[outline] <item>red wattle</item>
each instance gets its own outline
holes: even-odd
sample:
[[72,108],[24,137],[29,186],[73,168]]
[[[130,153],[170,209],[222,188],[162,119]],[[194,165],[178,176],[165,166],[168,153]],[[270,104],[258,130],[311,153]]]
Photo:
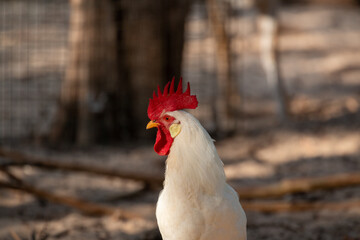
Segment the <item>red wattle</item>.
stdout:
[[155,145],[154,146],[154,150],[160,155],[168,155],[172,144],[173,143],[173,139],[171,136],[169,131],[164,127],[163,126],[159,126],[158,128]]

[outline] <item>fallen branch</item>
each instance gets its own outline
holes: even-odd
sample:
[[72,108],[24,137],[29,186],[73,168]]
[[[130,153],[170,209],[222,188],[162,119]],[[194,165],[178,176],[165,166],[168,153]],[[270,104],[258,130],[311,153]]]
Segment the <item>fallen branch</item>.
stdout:
[[281,197],[285,195],[290,194],[304,192],[308,192],[320,189],[324,189],[326,190],[340,188],[349,186],[360,185],[360,173],[345,173],[329,176],[308,178],[304,178],[287,180],[283,180],[279,182],[263,186],[241,188],[233,184],[233,186],[240,196],[241,199],[257,199],[272,198]]
[[[354,173],[344,173],[330,176],[294,179],[288,180],[283,180],[279,182],[263,186],[245,187],[239,187],[239,185],[230,181],[230,185],[232,185],[239,194],[241,199],[261,199],[281,197],[285,195],[297,193],[308,192],[320,189],[327,189],[325,190],[340,188],[349,186],[360,185],[360,175],[359,171]],[[97,166],[85,166],[77,164],[50,161],[40,158],[29,156],[18,152],[6,150],[0,148],[0,157],[3,157],[14,162],[14,166],[18,166],[20,164],[33,166],[53,170],[60,170],[90,173],[107,176],[141,181],[148,184],[153,184],[160,185],[163,181],[163,175],[150,173],[140,172],[136,170],[132,171],[117,169],[117,170],[101,168]],[[8,162],[6,166],[12,166]]]
[[115,210],[108,207],[103,206],[99,206],[99,205],[86,202],[85,201],[69,197],[60,196],[32,187],[28,185],[19,185],[2,181],[0,181],[0,188],[5,188],[17,190],[25,192],[33,195],[36,197],[47,200],[51,202],[60,204],[72,207],[77,209],[86,214],[91,215],[99,216],[100,215],[109,215],[114,214]]
[[13,230],[10,230],[10,233],[13,239],[14,240],[21,240],[21,239],[17,233]]
[[111,215],[115,215],[116,217],[129,219],[134,218],[139,218],[142,216],[129,211],[93,203],[88,202],[83,200],[71,197],[58,195],[39,189],[24,182],[9,171],[5,169],[1,169],[9,178],[13,183],[0,180],[0,188],[5,188],[17,190],[25,192],[31,194],[36,197],[47,200],[47,201],[68,206],[76,209],[88,215],[96,216]]
[[121,194],[109,197],[103,198],[100,200],[98,201],[105,202],[115,202],[120,200],[124,201],[125,200],[127,201],[132,200],[138,198],[139,198],[148,191],[149,191],[149,187],[145,185],[138,189],[132,192],[126,193],[121,193]]
[[339,211],[356,208],[360,208],[360,200],[346,200],[348,201],[336,202],[296,202],[290,203],[292,202],[275,201],[257,202],[241,201],[243,208],[247,211],[254,211],[268,213],[290,212],[311,211],[317,211],[326,209],[327,210],[335,211]]
[[[0,169],[0,170],[4,172],[13,183],[2,181],[0,181],[0,188],[5,188],[19,190],[33,195],[36,197],[52,202],[68,206],[76,209],[88,215],[98,216],[111,215],[121,218],[131,219],[134,218],[140,218],[141,216],[135,213],[125,210],[88,202],[86,201],[71,197],[60,196],[34,187],[24,182],[16,176],[6,169]],[[269,213],[286,212],[294,212],[326,209],[336,211],[355,208],[356,207],[360,207],[360,200],[351,200],[339,202],[295,202],[273,201],[267,201],[255,202],[245,201],[241,200],[242,204],[245,210]]]
[[[132,212],[126,211],[118,208],[114,208],[97,204],[74,198],[61,196],[50,193],[43,190],[37,189],[28,185],[17,186],[17,185],[1,181],[0,182],[0,187],[18,190],[29,193],[37,197],[48,200],[48,201],[72,207],[88,215],[96,216],[113,215],[122,218],[131,219],[136,218],[140,218],[141,216]],[[242,201],[242,205],[246,211],[252,211],[268,213],[291,212],[310,211],[315,210],[317,211],[327,209],[325,210],[339,211],[348,209],[359,208],[360,206],[360,200],[347,200],[349,201],[337,202],[308,202],[294,203],[278,201],[254,202]]]
[[[133,180],[140,181],[151,184],[162,184],[163,180],[163,175],[159,174],[153,174],[151,173],[139,172],[137,168],[135,171],[131,171],[122,169],[108,169],[102,168],[98,166],[87,166],[76,164],[61,162],[50,161],[39,157],[29,156],[19,152],[2,149],[0,147],[0,157],[2,157],[11,160],[18,165],[18,164],[29,165],[33,166],[47,169],[52,170],[60,170],[80,172],[90,173],[100,175],[112,177],[116,177],[120,178]],[[9,165],[9,163],[6,164]]]

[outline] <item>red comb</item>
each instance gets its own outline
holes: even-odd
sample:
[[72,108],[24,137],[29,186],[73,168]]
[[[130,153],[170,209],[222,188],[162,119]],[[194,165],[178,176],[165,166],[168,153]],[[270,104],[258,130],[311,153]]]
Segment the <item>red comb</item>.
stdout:
[[[176,93],[174,87],[174,83],[175,77],[173,77],[172,81],[167,83],[162,94],[159,85],[158,88],[158,97],[154,91],[153,95],[153,99],[150,99],[148,110],[148,117],[152,120],[158,119],[163,112],[173,111],[177,110],[186,109],[194,109],[197,107],[198,103],[197,99],[195,95],[190,95],[190,86],[188,82],[187,89],[183,94],[182,89],[182,79],[181,77],[179,83]],[[170,84],[170,89],[169,87]]]

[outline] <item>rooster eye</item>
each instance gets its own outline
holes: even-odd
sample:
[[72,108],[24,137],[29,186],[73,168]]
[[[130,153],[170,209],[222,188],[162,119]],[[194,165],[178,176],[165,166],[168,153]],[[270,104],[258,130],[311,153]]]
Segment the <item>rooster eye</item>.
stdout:
[[164,118],[168,121],[169,119],[169,117]]

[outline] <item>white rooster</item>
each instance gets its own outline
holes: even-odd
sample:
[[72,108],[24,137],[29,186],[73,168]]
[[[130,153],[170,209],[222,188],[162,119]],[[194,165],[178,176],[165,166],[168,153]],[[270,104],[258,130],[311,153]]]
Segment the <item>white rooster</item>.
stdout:
[[246,240],[246,216],[240,204],[238,196],[234,189],[227,184],[222,162],[218,155],[212,139],[196,118],[181,109],[196,109],[198,102],[195,95],[190,95],[190,87],[188,82],[187,90],[182,93],[182,79],[175,93],[174,88],[174,77],[169,88],[169,82],[165,87],[163,94],[158,87],[158,96],[154,93],[148,108],[148,115],[151,120],[147,125],[147,129],[157,127],[158,131],[154,148],[159,155],[167,155],[164,188],[160,195],[157,203],[156,214],[158,224],[163,240]]

